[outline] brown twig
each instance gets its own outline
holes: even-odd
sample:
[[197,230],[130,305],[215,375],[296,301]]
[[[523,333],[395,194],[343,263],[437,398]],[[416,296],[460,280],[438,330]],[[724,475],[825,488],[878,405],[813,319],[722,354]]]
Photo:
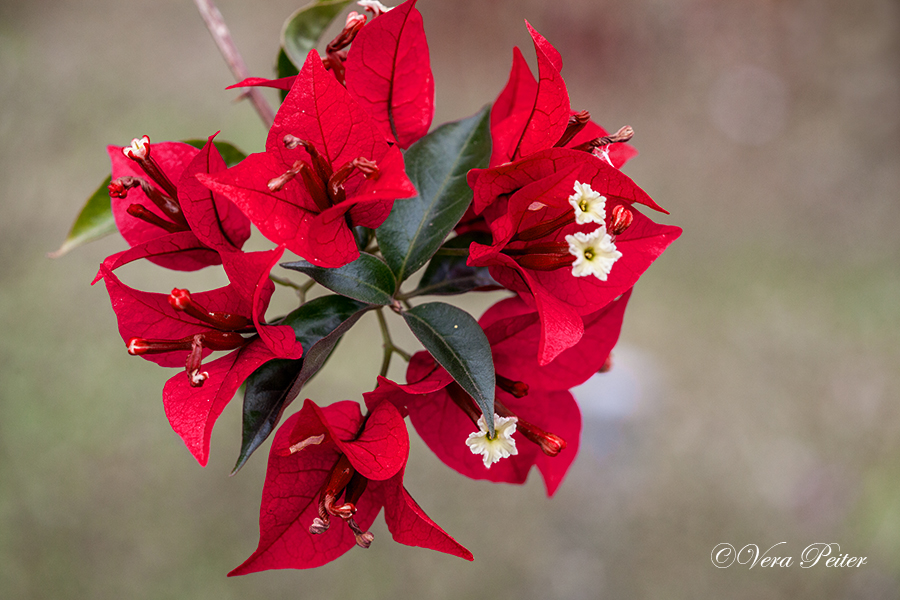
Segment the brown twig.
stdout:
[[[199,12],[216,44],[235,78],[239,82],[249,77],[249,72],[243,59],[234,43],[228,28],[221,13],[216,6],[213,0],[194,0]],[[270,105],[258,90],[250,87],[246,93],[267,129],[274,123],[274,113]]]

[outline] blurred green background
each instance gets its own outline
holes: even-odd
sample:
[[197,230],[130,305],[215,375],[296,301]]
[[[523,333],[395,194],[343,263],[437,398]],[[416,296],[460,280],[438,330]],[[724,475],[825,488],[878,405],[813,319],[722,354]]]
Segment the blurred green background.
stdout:
[[[469,481],[439,463],[415,437],[405,483],[432,517],[476,555],[474,563],[394,543],[380,518],[374,544],[314,571],[267,572],[230,580],[224,576],[256,548],[258,506],[266,461],[261,452],[234,478],[227,477],[239,449],[240,411],[236,400],[218,422],[209,467],[200,469],[167,424],[160,389],[172,372],[126,355],[104,289],[87,285],[102,258],[125,247],[118,235],[49,261],[81,205],[109,171],[105,147],[145,134],[158,141],[219,135],[247,151],[260,151],[266,134],[248,103],[234,103],[229,73],[189,0],[36,0],[0,2],[0,591],[1,598],[547,598],[900,598],[900,11],[894,0],[760,0],[754,3],[707,0],[455,0],[421,0],[437,86],[437,123],[467,116],[495,97],[506,80],[514,44],[534,63],[524,16],[562,52],[573,108],[586,109],[609,130],[631,124],[640,156],[624,168],[686,231],[641,280],[631,301],[613,371],[579,392],[585,417],[582,452],[554,499],[546,499],[538,477],[519,487]],[[380,359],[377,325],[371,315],[350,332],[329,366],[304,393],[322,403],[359,396],[372,387]],[[282,21],[298,3],[221,0],[220,7],[254,75],[270,75]],[[722,541],[740,548],[750,542],[796,558],[790,569],[714,568],[709,553]],[[128,269],[126,281],[146,289],[214,287],[222,281],[214,270],[184,277],[139,264]],[[815,542],[837,542],[843,552],[869,558],[862,568],[799,568],[799,553]],[[476,316],[500,296],[484,294],[465,303]],[[416,347],[396,318],[390,324],[406,348]],[[292,301],[283,289],[272,314]]]

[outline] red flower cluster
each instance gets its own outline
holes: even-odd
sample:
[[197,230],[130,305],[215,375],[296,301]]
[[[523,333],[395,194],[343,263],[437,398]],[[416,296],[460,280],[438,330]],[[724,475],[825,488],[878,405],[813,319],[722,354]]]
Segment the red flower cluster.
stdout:
[[[425,272],[437,294],[503,288],[517,294],[500,300],[466,330],[471,339],[483,342],[484,356],[466,357],[467,345],[450,339],[461,325],[453,320],[446,333],[437,325],[421,339],[427,350],[410,356],[404,385],[379,375],[375,389],[363,394],[367,412],[349,400],[321,406],[309,400],[282,424],[272,443],[262,498],[259,547],[232,575],[277,568],[310,568],[325,564],[356,546],[368,548],[374,538],[368,529],[382,508],[393,539],[472,560],[472,555],[427,516],[402,485],[409,449],[406,416],[431,450],[452,469],[474,479],[521,484],[535,466],[553,496],[577,455],[583,423],[571,389],[607,368],[635,282],[681,231],[654,223],[636,207],[663,210],[619,168],[634,155],[629,127],[611,135],[570,106],[559,53],[528,24],[537,56],[537,79],[515,48],[509,81],[492,106],[489,122],[491,151],[466,175],[469,189],[455,199],[436,196],[408,235],[409,257],[423,229],[437,227],[443,210],[458,210],[443,231],[480,235],[466,250],[458,240]],[[313,49],[295,76],[275,80],[249,79],[238,85],[268,85],[288,91],[269,131],[264,150],[227,167],[211,136],[202,149],[180,142],[152,143],[144,136],[125,148],[110,146],[112,215],[130,248],[105,259],[95,280],[104,279],[128,353],[179,371],[164,385],[163,400],[168,420],[201,465],[207,463],[212,427],[245,380],[245,445],[251,453],[272,430],[307,378],[323,364],[335,342],[364,312],[388,306],[408,319],[426,319],[408,300],[427,291],[400,292],[407,267],[395,268],[386,249],[382,262],[367,230],[375,230],[379,246],[397,225],[380,230],[398,203],[419,201],[427,188],[406,162],[422,141],[440,164],[440,139],[428,133],[434,110],[434,86],[421,16],[411,0],[391,10],[365,0],[373,19],[352,12],[323,58]],[[275,289],[271,271],[287,250],[304,258],[299,269],[339,294],[340,320],[303,321],[305,304],[289,316],[267,321],[265,315]],[[138,291],[121,282],[116,270],[141,258],[170,269],[188,271],[221,264],[229,285],[198,293],[175,287],[169,294]],[[483,389],[459,375],[492,360],[493,389]],[[243,252],[251,223],[276,247],[265,251]],[[468,253],[454,264],[440,263],[452,251]],[[396,350],[385,333],[386,362]],[[463,147],[449,163],[473,150]],[[390,239],[394,254],[402,243]]]

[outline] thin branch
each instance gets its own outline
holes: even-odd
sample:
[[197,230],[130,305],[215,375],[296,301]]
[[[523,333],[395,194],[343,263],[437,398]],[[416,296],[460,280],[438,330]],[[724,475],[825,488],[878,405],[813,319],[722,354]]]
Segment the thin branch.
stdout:
[[[221,13],[216,6],[213,0],[194,0],[202,18],[234,77],[239,82],[249,77],[249,72],[243,59],[232,39],[230,32]],[[271,127],[274,121],[274,114],[273,110],[263,95],[256,88],[249,88],[246,93],[267,129]]]
[[382,306],[375,310],[377,316],[383,339],[384,353],[380,373],[381,377],[386,377],[390,364],[391,356],[395,353],[401,356],[408,363],[411,359],[411,355],[393,344],[386,321],[384,316]]
[[384,351],[380,374],[381,377],[386,377],[389,369],[391,356],[393,351],[393,347],[388,330],[386,321],[383,314],[382,309],[378,308],[376,312],[383,339],[383,345]]

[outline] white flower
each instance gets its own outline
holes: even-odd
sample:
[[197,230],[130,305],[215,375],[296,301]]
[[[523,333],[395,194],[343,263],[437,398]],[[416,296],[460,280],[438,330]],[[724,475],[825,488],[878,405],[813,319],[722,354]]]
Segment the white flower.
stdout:
[[486,468],[490,468],[492,464],[503,458],[518,454],[514,440],[512,436],[516,429],[517,417],[502,417],[494,413],[494,420],[495,438],[488,437],[488,430],[483,414],[478,420],[479,431],[469,434],[468,438],[465,443],[469,446],[473,454],[481,454]]
[[566,235],[565,239],[569,246],[569,252],[577,258],[572,265],[572,276],[579,277],[593,275],[602,281],[606,281],[615,261],[623,255],[616,248],[612,239],[607,233],[605,227],[600,227],[589,234],[577,232],[573,235]]
[[597,223],[601,225],[605,223],[605,204],[606,198],[593,190],[589,184],[576,181],[574,184],[574,193],[567,199],[575,211],[576,224]]

